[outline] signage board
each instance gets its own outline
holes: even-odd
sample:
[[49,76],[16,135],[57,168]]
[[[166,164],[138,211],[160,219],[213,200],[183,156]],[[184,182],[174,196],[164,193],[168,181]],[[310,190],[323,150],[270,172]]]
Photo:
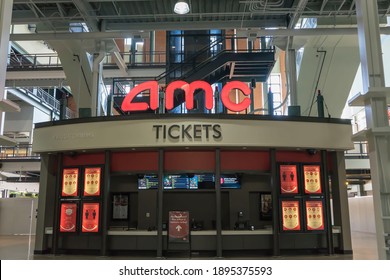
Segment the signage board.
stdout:
[[297,200],[282,200],[281,204],[282,212],[282,222],[283,228],[282,226],[283,231],[297,231],[301,230],[300,213],[299,201]]
[[169,211],[169,226],[168,230],[169,236],[169,242],[184,243],[189,243],[190,230],[189,223],[189,212],[187,211]]
[[84,196],[100,196],[101,168],[99,167],[95,168],[85,168],[84,177]]
[[60,217],[60,232],[76,232],[77,214],[77,204],[75,203],[63,203],[61,204]]
[[[156,110],[159,106],[159,86],[157,81],[148,81],[142,83],[131,89],[124,99],[121,106],[122,111],[127,112],[137,111]],[[187,110],[190,110],[194,108],[194,95],[196,90],[200,89],[204,91],[205,99],[205,105],[206,109],[211,110],[214,105],[214,101],[213,90],[210,84],[204,81],[197,80],[190,83],[183,81],[174,81],[167,85],[165,95],[165,106],[167,110],[172,110],[174,105],[174,92],[178,89],[184,91],[185,97],[185,102]],[[251,91],[249,87],[246,83],[239,81],[232,81],[226,83],[222,89],[220,96],[223,105],[228,109],[235,112],[239,112],[245,110],[250,106],[251,100],[247,97],[243,98],[241,102],[237,103],[233,102],[230,98],[230,92],[233,90],[239,90],[246,96],[250,95]],[[145,91],[149,91],[150,98],[149,103],[143,102],[133,102],[137,95]]]
[[297,194],[298,192],[298,187],[297,170],[297,166],[295,165],[280,165],[280,183],[281,193],[284,194]]
[[323,202],[320,200],[308,200],[305,202],[306,218],[306,230],[312,231],[315,230],[324,230],[324,223],[323,206]]
[[320,166],[316,165],[306,165],[303,167],[304,177],[304,185],[305,193],[308,194],[313,194],[322,193],[321,183],[320,174]]
[[61,196],[73,197],[78,195],[78,183],[79,169],[77,168],[72,168],[70,169],[63,169],[62,187],[62,191]]
[[100,207],[99,203],[83,203],[82,212],[82,231],[83,233],[92,232],[98,232],[99,230],[99,213]]

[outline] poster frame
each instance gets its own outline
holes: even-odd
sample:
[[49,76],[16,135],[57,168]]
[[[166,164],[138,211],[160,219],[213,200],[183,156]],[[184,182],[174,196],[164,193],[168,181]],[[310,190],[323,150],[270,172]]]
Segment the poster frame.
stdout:
[[[59,217],[59,228],[57,229],[60,234],[63,234],[67,236],[72,235],[77,235],[79,232],[80,226],[79,228],[80,220],[79,221],[80,206],[79,201],[71,200],[69,201],[60,201],[59,208],[60,206]],[[76,220],[75,225],[75,231],[61,231],[61,223],[62,205],[65,204],[75,204],[76,206],[76,212],[75,216]]]
[[[96,198],[101,196],[103,190],[102,187],[103,184],[102,183],[104,179],[103,176],[103,167],[100,165],[97,165],[93,166],[85,166],[83,169],[82,177],[83,179],[81,186],[82,184],[82,192],[79,193],[85,198],[88,197],[96,197]],[[87,168],[88,169],[92,168],[99,168],[100,170],[99,187],[98,185],[99,191],[98,189],[98,194],[94,195],[92,195],[86,194],[85,190],[86,184],[86,179],[85,177],[87,173],[86,172]]]
[[[270,192],[261,192],[259,195],[259,212],[260,220],[263,221],[268,221],[272,220],[273,216],[273,200],[272,193]],[[268,202],[268,211],[264,211],[264,208],[267,208],[267,205],[265,205],[263,204],[267,201],[265,200],[269,200]]]
[[[303,193],[306,195],[312,195],[314,196],[319,195],[323,195],[324,193],[324,192],[323,171],[320,163],[302,163],[301,172],[302,179],[302,183]],[[320,191],[318,192],[311,192],[307,191],[306,186],[305,176],[305,172],[304,170],[306,166],[315,166],[319,167],[319,173],[320,171],[319,177]]]
[[[82,177],[81,174],[81,170],[79,167],[73,166],[74,167],[69,166],[71,167],[66,167],[62,169],[61,176],[61,190],[60,197],[63,198],[79,198],[80,196],[80,178]],[[72,169],[77,170],[77,180],[76,185],[77,183],[76,190],[76,195],[64,195],[64,174],[65,170],[74,170]]]
[[[102,206],[100,201],[87,200],[85,200],[81,202],[79,214],[80,218],[80,233],[83,235],[94,235],[99,234],[101,233],[101,229],[102,223],[101,224],[102,214],[101,212]],[[86,204],[97,204],[98,206],[99,213],[98,224],[98,231],[94,232],[87,232],[83,231],[83,227],[84,215],[83,211],[84,209],[84,205]]]
[[[130,206],[129,208],[130,200],[129,193],[115,193],[113,194],[112,195],[112,220],[120,221],[127,220],[129,219],[130,215]],[[123,197],[125,197],[127,201],[127,203],[126,208],[127,206],[126,213],[126,217],[121,218],[120,216],[119,218],[114,216],[115,210],[114,210],[116,206],[115,205],[115,200],[117,196],[121,201],[122,196]]]
[[[302,202],[301,198],[280,198],[279,201],[279,213],[280,219],[279,217],[280,223],[280,232],[283,233],[291,234],[292,233],[302,233],[304,232],[304,228],[303,224],[304,220],[303,219]],[[299,221],[300,229],[292,230],[285,230],[283,227],[283,213],[282,208],[283,202],[288,202],[290,201],[294,201],[298,202],[298,209],[299,213],[298,217]]]
[[[279,162],[277,165],[277,175],[278,189],[279,187],[278,193],[282,196],[296,196],[301,194],[301,186],[300,165],[297,163]],[[281,175],[282,171],[281,170],[282,166],[290,166],[295,167],[296,172],[295,176],[297,184],[297,188],[296,191],[292,192],[289,192],[283,191],[282,184]]]
[[[327,223],[325,207],[325,200],[322,198],[313,198],[307,197],[309,198],[305,198],[303,202],[304,214],[304,229],[306,233],[326,233],[327,231]],[[322,203],[322,215],[323,225],[323,229],[308,229],[307,218],[307,212],[306,203],[307,201],[320,202]]]

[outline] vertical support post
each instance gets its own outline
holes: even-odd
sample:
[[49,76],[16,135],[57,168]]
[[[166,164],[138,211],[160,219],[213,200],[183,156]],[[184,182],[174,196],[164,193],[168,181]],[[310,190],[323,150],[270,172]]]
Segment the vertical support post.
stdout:
[[52,252],[55,256],[57,254],[58,246],[58,237],[60,221],[59,210],[59,202],[61,191],[62,174],[63,164],[63,153],[59,153],[57,156],[57,165],[56,180],[55,189],[56,187],[54,202],[54,217],[53,221],[52,238]]
[[222,258],[222,223],[221,218],[222,220],[221,205],[221,187],[220,183],[221,177],[221,168],[220,155],[221,151],[218,147],[215,152],[216,159],[215,180],[216,203],[216,244],[217,249],[216,253],[218,258]]
[[[11,21],[12,16],[13,0],[0,0],[0,100],[6,99],[5,83],[6,79],[6,73],[8,57],[9,49],[9,41]],[[3,135],[4,124],[5,114],[4,112],[0,111],[0,135]]]
[[164,164],[164,150],[159,148],[158,176],[158,189],[157,210],[157,256],[158,258],[162,258],[163,254],[163,186]]
[[273,256],[278,256],[280,255],[279,232],[279,210],[278,212],[279,207],[278,202],[279,192],[277,182],[277,169],[276,154],[276,150],[271,148],[270,153],[270,157],[271,175],[271,179],[270,183],[272,192],[272,209],[273,209],[272,213],[273,235]]
[[327,163],[327,151],[325,150],[321,150],[321,156],[322,176],[324,184],[325,203],[326,225],[327,236],[326,237],[327,241],[328,253],[330,255],[334,254],[333,238],[332,223],[331,219],[330,200],[330,193],[328,176]]
[[107,235],[108,227],[108,208],[109,204],[110,188],[110,173],[111,159],[111,155],[110,151],[105,151],[105,155],[104,176],[103,199],[102,207],[103,211],[102,216],[102,224],[101,228],[102,228],[101,253],[102,257],[107,255],[107,239],[108,233]]
[[347,189],[345,183],[346,181],[344,152],[334,152],[332,156],[333,165],[332,180],[332,195],[333,205],[334,225],[340,226],[341,230],[339,244],[339,250],[343,253],[348,254],[352,254],[352,248],[351,231],[349,211],[348,202],[348,196]]
[[379,259],[390,259],[390,182],[390,175],[388,171],[390,168],[390,132],[387,111],[387,98],[390,94],[390,88],[385,88],[385,83],[380,36],[377,1],[363,0],[356,0],[356,4],[359,46],[362,66],[363,86],[364,93],[363,98],[365,106],[368,137],[369,155],[373,190],[374,212],[377,238],[378,256]]
[[267,95],[268,97],[268,115],[274,115],[274,109],[273,98],[273,94],[270,87],[269,87]]
[[150,31],[150,63],[152,63],[152,65],[155,61],[155,31]]

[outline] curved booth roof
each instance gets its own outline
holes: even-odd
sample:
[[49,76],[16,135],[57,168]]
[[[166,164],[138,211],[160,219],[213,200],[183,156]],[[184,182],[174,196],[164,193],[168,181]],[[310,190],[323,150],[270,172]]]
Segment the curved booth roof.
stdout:
[[37,124],[34,133],[33,151],[37,153],[118,149],[183,148],[242,148],[258,149],[267,148],[345,150],[352,149],[353,145],[351,140],[352,130],[350,120],[299,117],[242,115],[166,115],[107,117],[103,117],[67,120]]

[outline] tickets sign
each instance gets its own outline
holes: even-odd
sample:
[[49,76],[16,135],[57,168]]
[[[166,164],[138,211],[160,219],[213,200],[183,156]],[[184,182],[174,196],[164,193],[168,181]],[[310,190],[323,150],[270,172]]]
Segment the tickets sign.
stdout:
[[280,165],[280,181],[281,193],[284,194],[297,194],[298,192],[298,187],[297,170],[297,166],[295,165]]
[[323,206],[323,202],[319,200],[315,200],[317,201],[307,201],[305,202],[306,214],[306,229],[311,231],[314,230],[324,230],[324,223]]
[[304,185],[305,193],[310,194],[322,193],[321,183],[320,176],[320,166],[316,165],[307,165],[303,167],[304,175]]
[[60,232],[76,232],[77,212],[77,204],[75,203],[63,203],[61,204],[60,223]]
[[189,212],[187,211],[169,211],[169,242],[188,243],[189,241]]
[[282,209],[282,217],[283,231],[297,231],[301,230],[300,213],[299,205],[299,201],[289,200],[287,201],[282,201],[281,205]]
[[87,232],[98,232],[99,230],[99,210],[100,206],[99,203],[85,203],[83,204],[82,213],[82,232],[86,233]]
[[101,171],[101,170],[100,166],[96,168],[85,168],[84,177],[84,196],[99,196],[100,194]]
[[78,194],[78,183],[79,169],[75,168],[71,169],[65,169],[63,170],[62,187],[62,196],[77,196]]

